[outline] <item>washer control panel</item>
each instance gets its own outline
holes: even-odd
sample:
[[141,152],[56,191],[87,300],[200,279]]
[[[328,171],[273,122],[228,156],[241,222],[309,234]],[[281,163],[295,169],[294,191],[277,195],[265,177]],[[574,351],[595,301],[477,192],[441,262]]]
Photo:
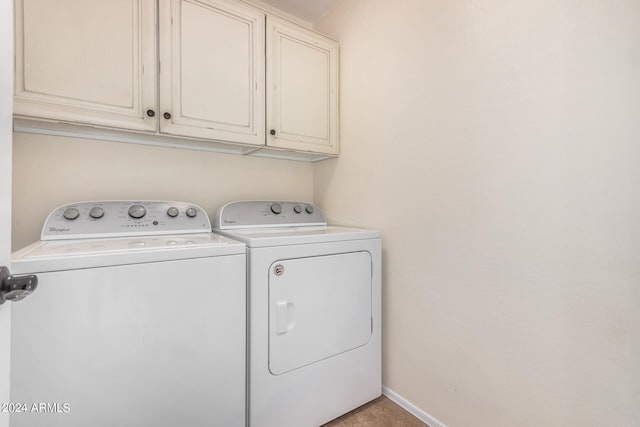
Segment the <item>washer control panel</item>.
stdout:
[[327,226],[327,221],[320,208],[312,203],[291,201],[239,201],[226,204],[219,210],[214,225],[216,229],[223,230],[243,228],[255,228],[301,226]]
[[96,201],[74,203],[58,207],[48,216],[42,231],[41,240],[51,240],[85,238],[138,236],[164,234],[176,234],[207,233],[211,231],[211,224],[205,211],[200,207],[190,203],[170,201]]

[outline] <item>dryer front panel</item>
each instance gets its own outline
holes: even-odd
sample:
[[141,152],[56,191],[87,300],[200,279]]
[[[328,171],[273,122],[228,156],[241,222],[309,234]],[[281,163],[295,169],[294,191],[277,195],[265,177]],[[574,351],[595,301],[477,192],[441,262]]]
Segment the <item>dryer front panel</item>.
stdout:
[[338,254],[278,260],[269,265],[269,370],[273,375],[280,375],[365,345],[372,337],[372,258],[368,251],[361,251]]

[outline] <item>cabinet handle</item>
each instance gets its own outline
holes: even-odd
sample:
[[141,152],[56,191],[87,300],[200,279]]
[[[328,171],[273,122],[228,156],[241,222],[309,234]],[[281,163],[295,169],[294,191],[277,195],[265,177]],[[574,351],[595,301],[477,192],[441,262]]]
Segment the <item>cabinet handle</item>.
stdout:
[[275,129],[271,129],[270,131],[270,135],[274,136],[276,135],[276,131]]
[[172,116],[171,115],[169,112],[165,112],[163,115],[164,118],[168,120],[171,119]]
[[150,117],[154,117],[155,115],[155,111],[150,109],[146,111],[147,116]]

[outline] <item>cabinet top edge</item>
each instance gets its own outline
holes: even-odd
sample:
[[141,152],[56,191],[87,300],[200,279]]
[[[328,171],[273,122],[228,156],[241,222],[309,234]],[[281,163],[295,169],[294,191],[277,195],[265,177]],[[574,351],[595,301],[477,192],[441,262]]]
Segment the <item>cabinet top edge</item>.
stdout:
[[312,23],[287,12],[265,3],[259,0],[238,0],[241,2],[259,9],[274,16],[301,26],[311,30],[315,31]]
[[[269,27],[270,23],[277,28],[279,24],[287,29],[287,31],[296,31],[299,33],[312,35],[312,37],[319,36],[335,45],[338,47],[339,43],[338,41],[327,35],[318,31],[312,27],[304,27],[297,25],[298,28],[293,28],[290,26],[291,22],[279,16],[267,15],[267,28]],[[293,24],[296,25],[295,21]]]

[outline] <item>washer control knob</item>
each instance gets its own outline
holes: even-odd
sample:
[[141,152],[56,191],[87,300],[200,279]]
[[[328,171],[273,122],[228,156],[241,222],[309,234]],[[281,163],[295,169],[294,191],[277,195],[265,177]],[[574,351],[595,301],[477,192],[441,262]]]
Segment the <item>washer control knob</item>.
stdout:
[[146,209],[143,205],[136,204],[129,207],[128,212],[129,216],[135,219],[139,219],[144,217],[147,214]]
[[302,209],[300,205],[295,205],[293,209],[295,213],[300,214],[302,211]]
[[104,215],[104,209],[101,207],[96,206],[96,207],[91,208],[90,213],[89,211],[89,216],[94,219],[99,219],[103,217]]
[[278,203],[272,203],[270,207],[271,212],[277,215],[281,213],[282,211],[282,206]]
[[305,210],[308,214],[312,214],[314,211],[314,210],[313,206],[309,205],[307,205],[305,209]]
[[185,212],[187,216],[188,217],[193,218],[197,216],[197,212],[196,208],[192,207],[188,207]]
[[63,217],[68,220],[74,220],[78,218],[79,216],[79,211],[75,208],[69,207],[71,208],[66,208],[63,213]]
[[174,218],[178,216],[179,215],[179,211],[178,208],[172,206],[168,208],[167,213],[168,216]]

